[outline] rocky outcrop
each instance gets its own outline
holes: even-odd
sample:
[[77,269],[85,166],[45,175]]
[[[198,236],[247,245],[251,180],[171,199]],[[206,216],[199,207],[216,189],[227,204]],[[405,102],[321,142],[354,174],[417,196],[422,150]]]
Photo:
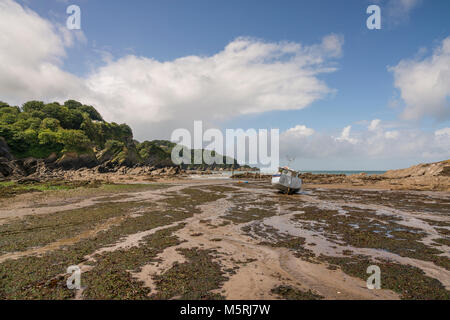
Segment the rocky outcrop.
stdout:
[[4,138],[2,137],[0,137],[0,158],[4,158],[9,161],[13,160],[14,158],[10,151],[10,150]]
[[[396,170],[392,170],[380,175],[370,175],[363,173],[351,175],[337,174],[323,174],[301,173],[300,176],[305,186],[315,186],[326,185],[338,188],[356,187],[403,190],[422,190],[445,191],[450,191],[450,160],[440,162],[427,164],[422,164],[405,169]],[[272,175],[267,175],[248,172],[246,173],[237,173],[231,177],[235,179],[256,180],[264,180],[269,181]]]
[[14,157],[11,153],[9,148],[5,140],[0,136],[0,179],[8,179],[12,177],[20,177],[26,175],[20,164]]
[[92,168],[98,165],[97,158],[92,154],[65,153],[65,154],[54,162],[55,167],[60,168],[67,170],[73,169],[76,170],[82,168]]
[[7,179],[18,178],[26,175],[26,174],[22,169],[18,163],[14,160],[11,161],[4,157],[0,157],[0,179]]
[[252,180],[270,180],[272,176],[273,175],[266,174],[262,174],[258,172],[250,172],[246,171],[243,173],[237,173],[231,176],[232,179]]
[[127,142],[126,144],[118,141],[114,141],[107,144],[104,149],[97,153],[96,156],[98,162],[101,166],[100,171],[106,172],[110,172],[120,167],[133,167],[139,164],[140,160],[135,144],[131,141]]
[[414,177],[432,177],[445,176],[450,177],[450,160],[446,160],[440,162],[425,164],[421,164],[404,169],[394,170],[387,171],[383,176],[383,177],[391,179],[407,178]]

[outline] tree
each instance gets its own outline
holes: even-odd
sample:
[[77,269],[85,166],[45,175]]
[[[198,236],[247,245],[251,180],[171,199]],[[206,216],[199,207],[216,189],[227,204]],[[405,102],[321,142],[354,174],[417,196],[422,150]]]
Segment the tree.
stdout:
[[41,127],[43,129],[48,129],[55,132],[60,128],[60,124],[59,120],[52,118],[44,118],[46,119],[42,120]]
[[0,101],[0,108],[7,107],[8,107],[10,106],[6,103],[2,101]]
[[59,137],[57,133],[53,131],[48,129],[43,129],[45,130],[40,131],[38,135],[38,140],[39,144],[44,145],[51,145],[49,146],[56,145],[58,142],[58,137]]
[[64,101],[64,106],[65,106],[70,109],[72,110],[75,109],[80,109],[78,108],[82,106],[82,103],[79,102],[75,100],[69,100],[65,102]]
[[81,112],[88,114],[89,118],[92,120],[100,121],[104,121],[102,117],[98,111],[93,107],[91,106],[83,105],[78,108],[78,110]]
[[30,101],[23,104],[22,109],[24,112],[41,111],[44,107],[45,106],[44,102],[40,101]]
[[79,130],[70,130],[62,129],[57,132],[58,142],[64,145],[64,151],[86,151],[90,144],[89,140],[83,132]]

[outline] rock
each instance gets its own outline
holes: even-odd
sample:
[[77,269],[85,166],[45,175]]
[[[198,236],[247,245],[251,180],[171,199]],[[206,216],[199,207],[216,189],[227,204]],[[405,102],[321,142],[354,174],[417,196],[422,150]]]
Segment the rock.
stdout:
[[19,163],[15,160],[11,161],[4,157],[0,157],[0,173],[2,177],[2,178],[6,178],[11,179],[25,176],[26,174],[22,169]]
[[450,160],[447,160],[439,162],[426,164],[420,164],[409,168],[396,170],[392,170],[388,171],[381,176],[391,179],[407,178],[412,177],[419,177],[423,176],[427,177],[436,176],[450,176]]
[[57,161],[58,159],[58,158],[57,154],[53,152],[53,153],[49,154],[51,155],[49,156],[44,160],[46,164],[51,164]]
[[98,165],[97,160],[93,154],[82,154],[80,155],[76,153],[66,153],[55,162],[56,166],[65,169],[65,170],[85,168],[92,168]]
[[14,157],[10,151],[10,150],[4,138],[2,137],[0,137],[0,156],[1,158],[5,158],[10,161],[14,159]]
[[21,163],[22,169],[25,171],[26,175],[30,175],[35,173],[36,171],[38,160],[35,158],[29,157],[18,161],[22,162]]
[[105,165],[109,168],[126,166],[127,167],[133,167],[139,164],[140,161],[136,146],[132,141],[125,143],[118,141],[113,141],[106,144],[105,149],[98,152],[96,156],[99,164]]

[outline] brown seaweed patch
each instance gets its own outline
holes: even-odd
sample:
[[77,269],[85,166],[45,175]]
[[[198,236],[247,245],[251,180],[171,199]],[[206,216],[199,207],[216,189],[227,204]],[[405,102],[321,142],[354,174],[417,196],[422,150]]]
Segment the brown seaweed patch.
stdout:
[[318,294],[314,293],[310,290],[306,291],[304,291],[285,285],[281,285],[271,289],[271,293],[279,296],[283,299],[288,300],[320,300],[324,298],[324,297]]
[[349,257],[335,257],[320,255],[320,260],[330,263],[330,267],[335,268],[340,267],[342,271],[348,274],[359,278],[365,281],[368,277],[367,268],[372,265],[377,265],[381,271],[381,289],[389,289],[400,294],[402,299],[427,300],[446,300],[450,299],[450,292],[443,286],[441,282],[433,278],[427,277],[422,270],[416,267],[391,262],[386,260],[374,261],[365,256],[361,255]]
[[0,252],[7,253],[5,252],[22,251],[30,247],[41,246],[62,239],[72,237],[80,233],[91,229],[97,225],[103,223],[108,219],[115,217],[124,216],[133,209],[148,208],[149,204],[137,202],[120,202],[118,203],[101,203],[85,208],[70,210],[43,215],[32,215],[22,218],[18,218],[6,224],[0,225]]
[[397,223],[398,218],[384,215],[378,215],[372,210],[366,210],[349,207],[342,207],[347,211],[346,214],[339,214],[337,210],[322,209],[310,206],[302,208],[304,214],[295,214],[294,219],[302,223],[302,227],[308,229],[323,233],[327,238],[360,248],[371,248],[385,250],[403,256],[432,262],[447,269],[450,269],[450,263],[447,257],[440,256],[443,252],[435,248],[427,246],[421,241],[427,234],[419,229],[405,226]]
[[130,272],[138,272],[142,266],[155,261],[155,257],[167,247],[178,245],[180,242],[172,233],[181,227],[174,227],[158,231],[142,239],[139,246],[131,248],[127,250],[118,250],[101,254],[95,257],[96,261],[95,267],[83,275],[86,288],[83,293],[83,297],[87,299],[149,299],[150,290],[144,286],[142,282],[133,278]]
[[176,263],[168,270],[162,274],[155,277],[156,288],[158,292],[151,297],[154,299],[168,299],[177,298],[187,300],[200,300],[223,299],[222,295],[210,291],[220,288],[228,278],[224,276],[225,273],[219,263],[213,261],[214,255],[217,252],[213,250],[203,250],[196,248],[190,249],[178,249],[178,251],[186,257],[188,261],[180,264]]

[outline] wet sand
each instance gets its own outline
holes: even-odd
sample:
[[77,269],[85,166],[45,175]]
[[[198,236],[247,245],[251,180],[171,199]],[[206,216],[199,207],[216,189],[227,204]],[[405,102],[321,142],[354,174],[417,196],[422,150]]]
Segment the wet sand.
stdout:
[[[79,190],[71,193],[51,193],[44,195],[22,194],[4,201],[0,212],[0,276],[22,261],[29,263],[30,271],[50,257],[62,262],[61,253],[89,248],[72,263],[81,266],[84,291],[66,292],[63,283],[67,276],[63,271],[66,266],[32,279],[18,272],[6,278],[8,289],[0,289],[0,298],[24,297],[37,298],[32,294],[28,295],[21,293],[31,287],[40,292],[38,297],[80,299],[103,298],[133,299],[137,297],[151,299],[172,298],[285,299],[275,288],[289,287],[301,297],[308,292],[323,299],[448,299],[450,290],[449,247],[450,215],[450,192],[372,190],[332,186],[306,185],[301,193],[291,196],[280,194],[270,188],[266,182],[243,183],[229,179],[197,179],[166,182],[166,187],[139,191],[121,192],[120,196]],[[100,212],[98,222],[51,236],[34,228],[21,248],[10,243],[18,240],[11,234],[19,220],[29,225],[57,220],[58,215],[76,209],[88,212],[94,207],[100,211],[104,205],[130,205],[113,216]],[[369,290],[366,286],[365,264],[380,265],[382,290]],[[135,287],[127,294],[127,290],[100,285],[110,279],[102,273],[117,277],[128,277]],[[186,253],[196,254],[207,262],[201,265],[199,273],[194,272],[197,261]],[[158,219],[158,224],[146,227],[147,219]],[[60,293],[56,297],[48,283],[56,285]],[[159,236],[164,234],[163,240],[172,239],[171,243],[161,243]],[[198,296],[186,291],[191,287],[198,291]],[[183,269],[182,279],[174,279],[173,274],[180,274]],[[413,287],[405,280],[409,274]],[[205,284],[198,275],[205,274]]]

